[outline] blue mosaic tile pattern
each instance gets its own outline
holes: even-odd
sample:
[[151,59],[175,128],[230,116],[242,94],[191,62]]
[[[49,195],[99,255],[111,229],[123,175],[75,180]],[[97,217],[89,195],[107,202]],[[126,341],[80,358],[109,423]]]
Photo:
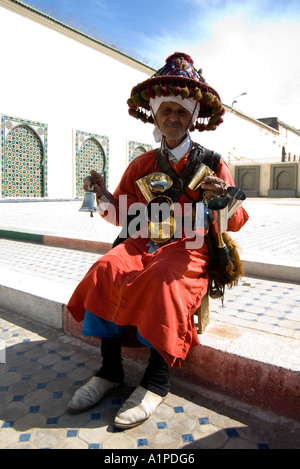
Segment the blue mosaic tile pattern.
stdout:
[[245,326],[250,329],[267,332],[288,337],[299,337],[300,327],[300,304],[298,299],[300,291],[299,285],[287,284],[282,282],[267,280],[263,280],[256,278],[247,278],[242,280],[238,286],[232,289],[227,289],[225,292],[224,304],[220,306],[220,301],[216,300],[210,299],[210,319],[233,325]]
[[32,121],[6,116],[3,115],[1,123],[2,159],[2,196],[12,198],[30,198],[43,197],[47,196],[47,125]]
[[149,151],[153,148],[152,145],[133,141],[129,141],[128,144],[128,164],[130,163],[137,157],[141,154]]
[[106,185],[108,185],[109,155],[109,141],[108,137],[93,134],[77,130],[76,133],[76,196],[83,196],[84,192],[82,184],[84,177],[90,175],[90,171],[93,169],[102,174]]
[[[269,422],[258,419],[254,408],[248,406],[247,411],[240,412],[238,402],[235,407],[232,400],[229,408],[226,404],[227,398],[215,397],[214,393],[199,387],[199,393],[191,395],[185,383],[173,385],[172,390],[148,421],[138,427],[124,431],[116,429],[112,425],[114,417],[119,408],[141,378],[141,368],[128,360],[123,360],[128,383],[104,398],[96,407],[82,414],[71,416],[66,413],[66,406],[74,391],[95,373],[99,359],[98,351],[64,335],[24,319],[16,318],[15,323],[20,322],[17,335],[13,315],[0,310],[0,339],[7,342],[7,362],[0,365],[0,449],[38,448],[113,449],[190,449],[212,448],[261,449],[294,448],[299,446],[300,424],[294,428],[295,423],[283,417],[278,417],[278,426],[274,414]],[[52,361],[48,363],[50,356]]]

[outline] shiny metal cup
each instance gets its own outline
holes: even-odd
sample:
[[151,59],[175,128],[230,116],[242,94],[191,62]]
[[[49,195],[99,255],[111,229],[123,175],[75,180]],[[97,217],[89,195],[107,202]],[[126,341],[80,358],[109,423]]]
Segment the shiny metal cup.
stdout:
[[194,191],[198,190],[203,182],[203,181],[206,176],[210,176],[214,174],[213,173],[210,169],[209,167],[202,163],[201,163],[192,177],[192,178],[188,186],[188,188]]
[[228,200],[225,198],[217,197],[210,200],[207,205],[208,209],[212,212],[213,224],[216,233],[223,233],[227,231],[228,221]]
[[232,216],[239,206],[241,206],[244,201],[246,198],[246,194],[240,189],[236,187],[232,186],[231,186],[227,188],[226,200],[227,198],[228,202],[228,218],[231,218]]
[[163,193],[172,186],[173,182],[171,178],[167,174],[163,173],[152,173],[140,179],[135,182],[148,204],[157,194],[161,194]]

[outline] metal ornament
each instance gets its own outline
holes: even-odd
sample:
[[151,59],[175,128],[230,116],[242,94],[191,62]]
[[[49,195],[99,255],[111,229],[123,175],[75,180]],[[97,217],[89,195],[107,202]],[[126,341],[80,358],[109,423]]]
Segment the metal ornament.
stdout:
[[136,181],[137,185],[147,202],[145,213],[148,223],[148,233],[151,240],[156,244],[164,244],[173,238],[176,227],[176,223],[173,214],[173,203],[171,199],[163,194],[172,186],[173,182],[172,179],[167,174],[160,172],[152,173]]
[[93,217],[93,212],[97,211],[97,208],[95,200],[95,195],[93,191],[93,184],[86,193],[85,193],[82,205],[80,209],[78,210],[81,212],[90,212],[90,216]]

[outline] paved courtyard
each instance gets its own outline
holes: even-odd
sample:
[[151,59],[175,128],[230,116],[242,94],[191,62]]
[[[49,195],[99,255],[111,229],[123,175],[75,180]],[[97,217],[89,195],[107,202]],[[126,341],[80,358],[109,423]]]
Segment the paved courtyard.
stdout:
[[262,410],[191,383],[172,378],[172,391],[149,420],[137,427],[126,431],[115,430],[112,424],[114,417],[122,403],[138,383],[143,371],[142,365],[124,358],[125,384],[108,396],[93,409],[78,415],[67,415],[66,405],[76,389],[95,373],[99,366],[99,351],[71,337],[0,309],[0,339],[6,343],[6,364],[0,364],[0,448],[19,449],[101,449],[105,450],[118,449],[134,450],[138,449],[173,450],[177,449],[193,451],[201,449],[264,449],[299,448],[300,423]]
[[[100,449],[109,451],[113,449],[184,450],[194,451],[206,448],[259,449],[300,448],[300,423],[187,381],[180,380],[177,375],[172,375],[172,390],[155,414],[145,423],[131,430],[119,431],[112,426],[114,416],[143,373],[144,364],[124,358],[126,377],[124,385],[107,397],[93,409],[80,415],[71,416],[66,413],[66,405],[76,389],[94,374],[100,365],[99,350],[62,332],[0,308],[0,345],[0,359],[5,353],[5,363],[0,364],[0,448],[57,448]],[[291,369],[299,370],[300,302],[300,278],[294,281],[276,280],[246,276],[236,288],[226,291],[224,306],[217,300],[210,300],[211,330],[219,327],[219,331],[227,325],[264,334],[266,345],[274,336],[278,339],[296,351],[283,359]],[[34,288],[42,294],[44,289],[56,289],[66,302],[74,288],[100,253],[19,241],[3,236],[0,240],[0,285]],[[300,255],[298,237],[300,200],[248,200],[246,206],[252,221],[240,233],[234,234],[241,245],[244,255],[256,261],[265,257],[291,265],[300,265]],[[80,202],[0,203],[0,230],[16,231],[52,235],[58,237],[112,242],[119,230],[106,224],[98,217],[91,218],[86,214],[78,213]],[[278,360],[278,351],[270,347],[265,359],[270,362]]]

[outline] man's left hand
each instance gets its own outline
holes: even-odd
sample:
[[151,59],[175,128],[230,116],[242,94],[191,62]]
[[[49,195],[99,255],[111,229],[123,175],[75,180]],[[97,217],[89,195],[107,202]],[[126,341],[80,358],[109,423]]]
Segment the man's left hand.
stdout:
[[206,176],[203,183],[201,184],[201,188],[205,191],[204,194],[205,200],[207,201],[213,198],[218,196],[223,197],[226,195],[226,181],[215,176]]

